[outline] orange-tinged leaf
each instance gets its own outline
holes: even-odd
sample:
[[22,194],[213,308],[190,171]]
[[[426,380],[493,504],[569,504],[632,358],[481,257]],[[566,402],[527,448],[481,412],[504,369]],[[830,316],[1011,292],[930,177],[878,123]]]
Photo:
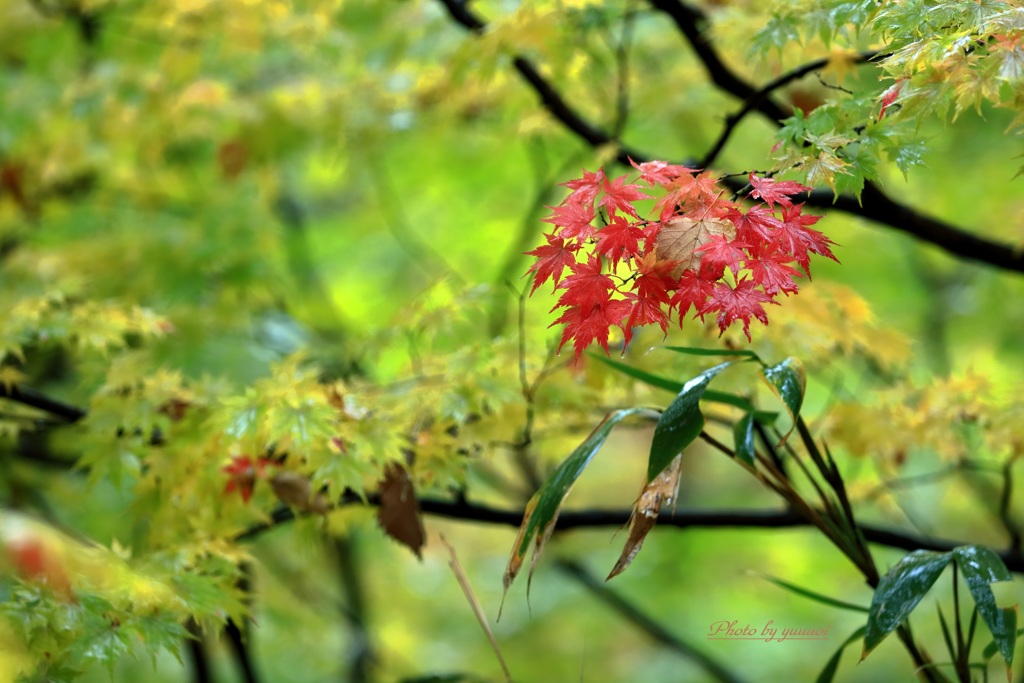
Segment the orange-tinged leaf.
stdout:
[[421,559],[421,550],[425,542],[425,536],[419,504],[415,494],[411,479],[406,469],[399,464],[393,462],[388,465],[384,477],[380,483],[380,503],[377,516],[379,524],[388,536],[410,549]]
[[640,550],[647,535],[655,525],[662,506],[667,503],[674,504],[681,474],[681,454],[652,481],[644,487],[634,506],[630,519],[629,534],[622,553],[606,580],[617,576],[627,568]]
[[503,585],[506,593],[520,570],[525,556],[526,534],[530,526],[539,498],[538,494],[533,496],[528,503],[524,513],[524,517],[513,545],[512,551],[503,578]]
[[652,418],[656,413],[644,408],[632,408],[611,412],[574,451],[560,465],[529,501],[503,577],[504,588],[507,592],[521,568],[526,553],[536,534],[533,560],[531,564],[531,574],[544,547],[555,527],[559,511],[564,500],[580,475],[604,443],[613,427],[627,417],[640,413]]
[[658,234],[656,242],[656,253],[660,260],[679,261],[671,276],[677,278],[687,269],[697,270],[701,261],[701,253],[695,250],[708,243],[714,236],[723,236],[730,240],[736,238],[736,228],[732,221],[721,218],[707,217],[700,219],[685,217],[678,217],[667,221]]

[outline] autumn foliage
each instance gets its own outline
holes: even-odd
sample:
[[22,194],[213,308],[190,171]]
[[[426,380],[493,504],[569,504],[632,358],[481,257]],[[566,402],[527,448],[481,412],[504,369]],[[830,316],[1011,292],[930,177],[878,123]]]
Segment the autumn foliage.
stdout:
[[811,189],[799,183],[749,175],[748,206],[739,205],[713,173],[660,161],[633,164],[643,182],[664,192],[643,219],[638,202],[654,198],[626,175],[609,180],[602,169],[563,184],[573,190],[545,221],[557,228],[546,236],[547,244],[527,253],[537,258],[527,271],[534,273],[532,292],[550,278],[556,289],[564,289],[555,307],[565,309],[555,323],[564,325],[560,348],[573,339],[576,358],[595,340],[607,353],[610,327],[621,327],[627,345],[635,328],[657,323],[666,334],[673,316],[680,325],[692,309],[695,318],[715,314],[721,331],[740,320],[747,338],[752,317],[768,325],[764,304],[777,304],[777,295],[798,292],[797,277],[810,277],[810,253],[834,259],[830,239],[812,227],[821,217],[803,214],[803,205],[792,198]]

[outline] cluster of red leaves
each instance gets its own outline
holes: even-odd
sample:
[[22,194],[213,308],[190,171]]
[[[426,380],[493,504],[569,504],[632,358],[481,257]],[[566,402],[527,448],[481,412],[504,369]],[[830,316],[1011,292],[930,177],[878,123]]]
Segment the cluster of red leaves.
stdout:
[[659,161],[633,164],[643,181],[666,192],[655,204],[648,219],[641,217],[635,202],[651,198],[642,186],[628,181],[626,175],[610,180],[600,170],[564,184],[573,191],[545,220],[557,228],[546,236],[547,244],[527,253],[537,258],[527,273],[534,273],[533,291],[549,279],[563,291],[554,309],[565,309],[553,325],[565,324],[560,347],[573,340],[577,359],[594,340],[607,351],[610,327],[621,327],[628,345],[634,328],[657,323],[666,334],[672,314],[681,322],[692,307],[695,318],[716,313],[720,331],[741,320],[748,339],[751,317],[768,324],[763,304],[776,303],[775,296],[797,292],[796,277],[810,276],[809,259],[812,252],[836,260],[829,247],[833,242],[812,227],[821,217],[802,214],[803,204],[795,204],[791,198],[810,189],[798,183],[750,176],[749,209],[722,197],[727,193],[712,173]]
[[269,458],[261,457],[254,460],[247,455],[233,457],[230,463],[222,468],[222,472],[229,476],[222,495],[227,495],[237,490],[244,502],[248,503],[252,496],[257,479],[266,479],[266,471],[269,466],[281,466],[278,462]]

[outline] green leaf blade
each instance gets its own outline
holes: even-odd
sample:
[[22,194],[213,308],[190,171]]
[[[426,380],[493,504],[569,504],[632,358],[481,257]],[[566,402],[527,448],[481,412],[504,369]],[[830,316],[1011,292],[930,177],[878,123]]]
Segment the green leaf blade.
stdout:
[[648,462],[647,483],[652,482],[674,459],[681,451],[698,437],[703,428],[705,421],[699,407],[699,402],[712,378],[736,361],[727,361],[703,372],[686,382],[677,396],[662,414],[656,425]]
[[953,557],[967,584],[980,614],[991,632],[998,649],[1005,661],[1008,669],[1012,666],[1016,641],[1017,617],[1017,607],[997,608],[990,584],[996,582],[1010,581],[1013,577],[1001,559],[992,549],[982,546],[959,546],[952,551]]
[[561,505],[576,481],[607,439],[613,427],[629,416],[644,413],[652,416],[657,413],[647,408],[632,408],[611,412],[591,433],[559,466],[554,473],[531,498],[506,569],[504,582],[507,590],[521,567],[522,561],[534,537],[540,535],[534,554],[534,563],[554,525]]
[[882,640],[905,620],[932,586],[952,558],[952,554],[918,550],[906,556],[882,577],[872,599],[866,629],[862,659],[868,655]]

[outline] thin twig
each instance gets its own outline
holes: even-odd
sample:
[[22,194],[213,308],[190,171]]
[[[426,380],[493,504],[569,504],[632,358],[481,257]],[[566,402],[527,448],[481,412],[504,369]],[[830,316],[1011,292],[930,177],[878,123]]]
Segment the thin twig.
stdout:
[[660,624],[608,586],[577,562],[561,559],[556,562],[556,567],[579,582],[598,598],[635,626],[659,643],[673,651],[695,662],[716,680],[726,683],[742,683],[741,678],[711,657],[667,630]]

